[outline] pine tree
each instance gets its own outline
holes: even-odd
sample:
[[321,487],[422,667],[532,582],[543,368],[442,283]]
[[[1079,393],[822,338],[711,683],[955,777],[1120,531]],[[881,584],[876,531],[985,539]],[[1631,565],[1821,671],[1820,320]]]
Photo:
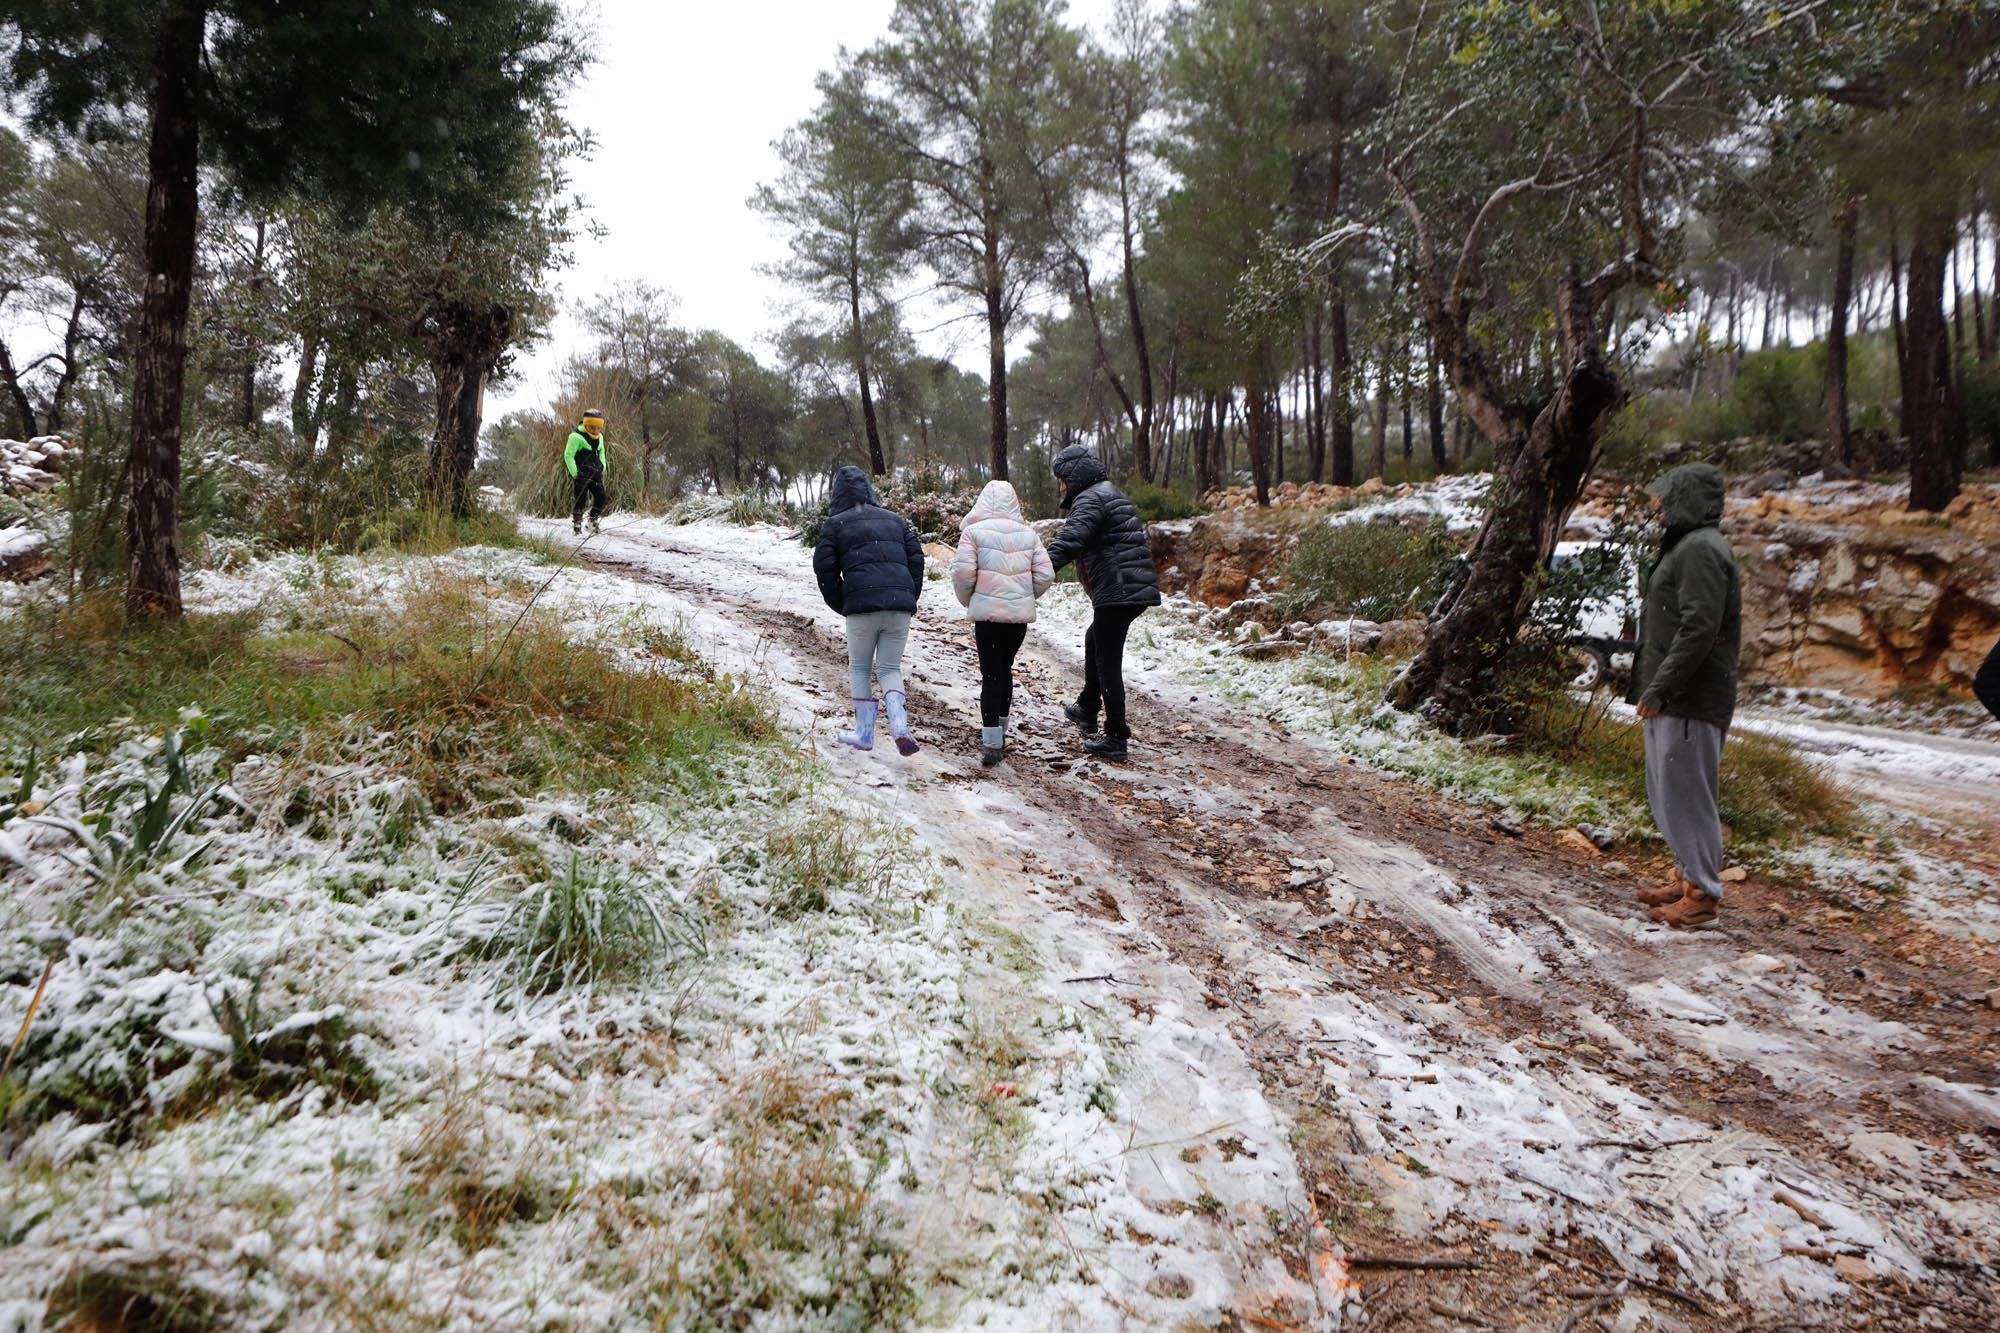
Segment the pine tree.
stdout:
[[535,117],[575,52],[554,0],[440,0],[424,5],[383,4],[378,0],[317,0],[309,6],[254,0],[0,0],[0,93],[25,101],[32,128],[74,132],[138,112],[148,125],[149,175],[145,229],[146,273],[132,386],[126,608],[131,617],[179,616],[181,608],[177,538],[183,396],[202,166],[211,165],[247,196],[320,198],[354,212],[389,201],[429,226],[477,231],[505,215],[506,189],[534,150]]

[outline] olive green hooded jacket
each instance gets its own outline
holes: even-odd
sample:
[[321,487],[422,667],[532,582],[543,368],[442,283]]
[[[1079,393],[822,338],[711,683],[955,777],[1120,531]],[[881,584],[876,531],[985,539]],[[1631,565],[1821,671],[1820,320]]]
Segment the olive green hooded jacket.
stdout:
[[1634,698],[1665,715],[1708,721],[1726,729],[1732,721],[1737,692],[1741,630],[1740,576],[1735,553],[1718,527],[1725,501],[1722,474],[1710,464],[1695,463],[1673,470],[1660,484],[1666,529],[1662,552],[1647,581],[1641,616],[1640,644],[1634,676]]

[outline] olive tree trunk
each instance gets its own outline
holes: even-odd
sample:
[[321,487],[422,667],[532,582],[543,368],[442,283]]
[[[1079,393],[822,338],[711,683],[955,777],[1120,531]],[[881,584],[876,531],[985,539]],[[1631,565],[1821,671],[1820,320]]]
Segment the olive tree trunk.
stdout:
[[512,337],[513,321],[511,309],[498,305],[481,309],[454,303],[427,314],[418,331],[431,348],[437,412],[427,471],[427,492],[431,506],[456,518],[464,518],[469,510],[469,482],[477,457],[485,389]]
[[175,4],[160,21],[155,63],[144,241],[147,268],[133,377],[128,479],[126,612],[130,618],[178,618],[182,613],[178,544],[178,498],[182,445],[182,417],[189,310],[197,235],[199,136],[198,79],[206,14],[201,0]]

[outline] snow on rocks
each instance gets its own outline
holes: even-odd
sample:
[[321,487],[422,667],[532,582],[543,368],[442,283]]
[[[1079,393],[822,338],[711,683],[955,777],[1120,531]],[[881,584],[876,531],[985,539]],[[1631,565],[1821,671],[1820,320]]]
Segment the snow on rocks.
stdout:
[[1485,519],[1485,499],[1493,481],[1490,473],[1447,475],[1425,484],[1405,484],[1379,498],[1365,501],[1331,513],[1325,521],[1331,525],[1387,521],[1412,522],[1440,522],[1450,531],[1460,533],[1475,531]]
[[60,437],[42,436],[26,441],[0,439],[0,494],[22,496],[40,494],[53,489],[59,480],[63,462],[71,446]]

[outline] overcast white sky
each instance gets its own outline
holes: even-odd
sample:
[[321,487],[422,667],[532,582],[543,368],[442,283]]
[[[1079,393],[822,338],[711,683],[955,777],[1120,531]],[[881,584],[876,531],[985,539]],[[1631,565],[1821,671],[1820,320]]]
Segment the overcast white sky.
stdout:
[[[757,269],[784,256],[784,239],[745,203],[758,185],[778,174],[771,142],[813,109],[816,73],[832,66],[840,46],[861,50],[885,33],[895,0],[595,0],[577,9],[595,26],[597,65],[570,104],[571,117],[596,135],[598,151],[576,174],[579,188],[604,236],[579,242],[574,266],[558,277],[566,307],[548,340],[517,360],[514,378],[490,394],[486,419],[555,397],[555,377],[565,359],[595,341],[586,321],[601,298],[624,280],[644,279],[678,297],[680,323],[715,328],[763,354],[763,336],[781,326],[791,293]],[[1113,0],[1071,0],[1071,20],[1089,22],[1111,14]],[[932,338],[935,352],[948,353],[949,332]]]

